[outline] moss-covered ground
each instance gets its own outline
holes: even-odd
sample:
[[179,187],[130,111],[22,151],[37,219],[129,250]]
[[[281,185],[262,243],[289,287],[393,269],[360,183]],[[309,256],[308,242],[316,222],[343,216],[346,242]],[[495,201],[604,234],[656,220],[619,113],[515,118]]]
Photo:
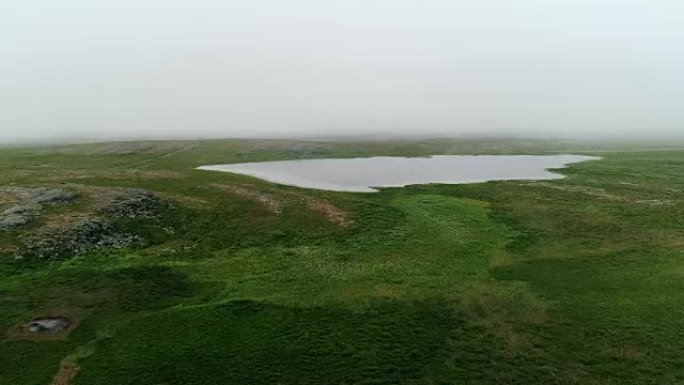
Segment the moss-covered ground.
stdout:
[[[139,187],[153,191],[173,204],[156,221],[128,220],[117,225],[148,240],[144,248],[99,251],[52,260],[16,259],[11,255],[16,243],[54,215],[86,206],[88,197],[46,209],[43,216],[26,228],[0,234],[0,385],[71,383],[75,385],[310,384],[684,384],[684,150],[604,143],[598,144],[508,140],[451,140],[350,142],[225,140],[221,141],[137,142],[0,150],[0,184],[28,186],[108,186]],[[461,185],[412,186],[369,194],[303,190],[236,175],[193,169],[204,164],[299,158],[382,155],[557,153],[599,154],[602,160],[580,163],[559,171],[568,178],[552,181],[516,181]],[[71,316],[78,323],[68,335],[52,338],[30,338],[20,333],[20,326],[31,318],[57,312]],[[325,210],[333,210],[346,221],[331,220]],[[249,194],[219,187],[238,186]]]

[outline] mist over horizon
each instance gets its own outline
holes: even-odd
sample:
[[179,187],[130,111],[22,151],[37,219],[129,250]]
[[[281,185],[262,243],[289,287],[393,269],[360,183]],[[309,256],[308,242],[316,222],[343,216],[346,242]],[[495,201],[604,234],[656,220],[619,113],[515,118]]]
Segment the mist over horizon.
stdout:
[[333,133],[326,135],[263,135],[226,136],[214,135],[199,136],[183,135],[165,135],[113,136],[107,135],[99,136],[95,135],[71,136],[47,136],[40,138],[32,138],[9,141],[0,141],[0,147],[19,147],[52,146],[106,143],[172,141],[259,140],[317,142],[363,142],[386,141],[426,141],[441,140],[485,141],[538,142],[575,142],[579,144],[619,143],[628,144],[633,148],[678,148],[684,146],[684,135],[675,134],[658,136],[650,135],[566,136],[554,136],[515,134],[502,132],[486,134],[448,133],[438,134],[422,133],[408,134],[374,133],[341,135]]
[[295,1],[256,0],[251,2],[130,0],[108,3],[68,0],[61,2],[8,0],[0,9],[0,144],[54,143],[155,139],[266,138],[386,138],[487,137],[659,140],[684,137],[684,3],[680,1],[543,0],[456,2],[443,0]]

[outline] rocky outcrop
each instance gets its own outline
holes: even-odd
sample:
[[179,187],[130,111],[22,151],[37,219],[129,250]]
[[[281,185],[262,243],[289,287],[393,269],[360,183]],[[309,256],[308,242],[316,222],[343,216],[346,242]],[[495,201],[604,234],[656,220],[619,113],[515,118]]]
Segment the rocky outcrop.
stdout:
[[107,248],[124,248],[142,245],[142,239],[135,235],[118,231],[112,224],[105,220],[93,219],[72,227],[51,229],[28,236],[23,241],[23,246],[17,254],[19,258],[28,257],[42,259],[59,259]]
[[[56,220],[56,218],[48,217],[45,224],[22,237],[14,258],[49,259],[60,259],[102,249],[139,247],[144,244],[143,239],[138,235],[124,231],[116,224],[123,219],[158,219],[163,209],[171,207],[168,203],[150,191],[134,188],[121,188],[83,187],[79,191],[88,196],[92,202],[84,211],[70,213],[69,220]],[[41,207],[39,203],[32,203],[40,207],[17,205],[5,211],[11,211],[3,218],[7,221],[12,221],[14,227],[27,223],[40,212]],[[66,196],[52,193],[40,195],[44,197],[52,197],[47,202],[59,202]],[[74,186],[77,190],[80,186]]]
[[105,216],[112,218],[120,218],[124,217],[131,218],[152,218],[156,216],[161,208],[167,205],[160,197],[150,191],[134,188],[120,189],[120,194],[116,197],[108,204],[101,207],[98,211]]
[[12,230],[32,222],[34,218],[40,215],[44,205],[51,205],[69,202],[75,198],[76,194],[68,190],[59,188],[37,187],[26,187],[9,186],[5,187],[0,187],[0,192],[16,196],[17,202],[0,213],[0,232]]

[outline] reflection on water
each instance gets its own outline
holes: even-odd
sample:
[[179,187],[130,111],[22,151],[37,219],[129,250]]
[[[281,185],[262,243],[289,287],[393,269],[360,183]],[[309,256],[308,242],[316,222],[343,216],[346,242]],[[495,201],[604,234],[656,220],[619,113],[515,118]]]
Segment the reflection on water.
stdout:
[[529,155],[484,155],[478,156],[460,155],[450,156],[440,155],[428,157],[382,157],[339,159],[318,159],[263,162],[203,166],[199,169],[229,172],[251,176],[276,183],[301,187],[340,191],[365,192],[377,192],[373,187],[401,187],[406,185],[435,183],[446,184],[473,183],[500,180],[541,180],[562,178],[562,175],[547,171],[547,169],[561,168],[568,164],[600,158],[590,156],[568,155],[539,156]]

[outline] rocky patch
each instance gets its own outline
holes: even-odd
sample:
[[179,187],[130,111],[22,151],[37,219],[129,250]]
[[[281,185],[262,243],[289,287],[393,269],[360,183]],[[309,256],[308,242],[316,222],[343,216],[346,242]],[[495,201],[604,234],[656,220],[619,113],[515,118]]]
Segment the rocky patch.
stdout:
[[108,217],[117,218],[125,217],[132,218],[152,218],[156,216],[161,208],[166,205],[157,195],[147,190],[132,188],[127,188],[123,189],[118,189],[117,193],[108,205],[102,205],[98,211]]
[[[0,187],[0,192],[5,197],[5,201],[12,201],[11,205],[0,213],[0,232],[12,230],[32,222],[42,211],[44,205],[54,205],[69,202],[75,198],[76,194],[68,190],[58,188],[5,186],[7,187]],[[13,199],[7,197],[13,197]]]
[[143,240],[136,235],[119,232],[108,220],[98,219],[89,219],[78,225],[65,228],[46,229],[24,238],[23,245],[14,258],[32,257],[42,259],[57,259],[85,253],[91,251],[109,248],[122,248],[142,246]]
[[70,187],[87,197],[88,202],[85,207],[79,211],[59,214],[46,218],[44,225],[33,232],[22,237],[21,243],[14,254],[16,259],[30,258],[35,259],[61,259],[101,249],[116,249],[143,246],[144,241],[140,236],[122,231],[116,224],[117,220],[124,218],[158,219],[162,209],[171,206],[155,194],[146,190],[134,188],[109,188],[74,185]]

